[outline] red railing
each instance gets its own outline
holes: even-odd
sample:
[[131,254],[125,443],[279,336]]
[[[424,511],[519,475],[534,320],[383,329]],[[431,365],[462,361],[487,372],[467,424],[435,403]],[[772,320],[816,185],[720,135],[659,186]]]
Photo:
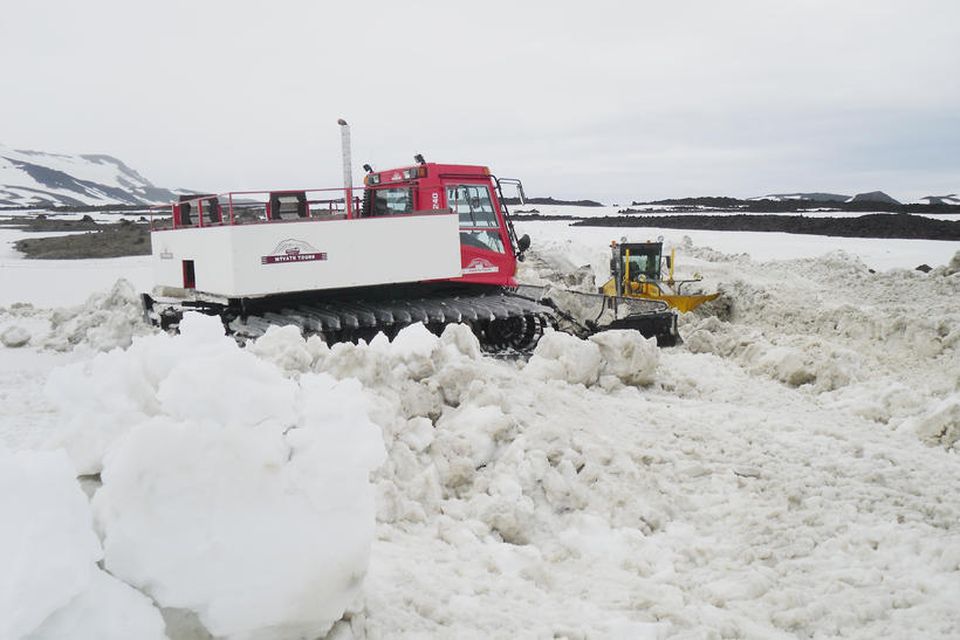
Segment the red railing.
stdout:
[[[238,191],[215,194],[205,194],[190,198],[185,198],[178,202],[154,207],[157,213],[165,208],[171,213],[172,227],[155,226],[152,209],[150,219],[150,230],[165,228],[190,228],[227,225],[269,223],[298,220],[326,220],[356,217],[361,208],[359,198],[352,196],[353,190],[340,187],[298,190],[272,190]],[[349,192],[352,201],[348,207],[345,192]]]

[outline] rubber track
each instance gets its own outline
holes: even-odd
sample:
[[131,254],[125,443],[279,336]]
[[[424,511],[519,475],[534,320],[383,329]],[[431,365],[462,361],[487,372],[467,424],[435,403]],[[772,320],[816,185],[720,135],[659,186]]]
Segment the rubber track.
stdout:
[[381,331],[391,337],[403,327],[419,322],[438,332],[447,324],[469,324],[485,349],[495,351],[523,351],[533,348],[546,326],[554,325],[554,310],[533,300],[506,294],[438,298],[404,299],[377,301],[342,301],[316,302],[293,305],[273,311],[234,319],[228,327],[240,340],[259,338],[271,325],[295,325],[306,335],[320,335],[328,342],[352,341],[358,338],[369,338]]

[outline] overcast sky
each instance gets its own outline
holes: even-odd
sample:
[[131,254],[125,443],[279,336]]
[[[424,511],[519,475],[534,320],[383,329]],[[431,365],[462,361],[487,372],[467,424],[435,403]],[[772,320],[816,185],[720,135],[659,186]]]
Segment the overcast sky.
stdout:
[[687,195],[750,195],[813,190],[847,193],[880,189],[902,199],[960,191],[960,0],[739,0],[476,2],[398,0],[357,2],[208,0],[140,2],[117,0],[35,2],[6,0],[0,22],[0,142],[14,147],[66,153],[106,153],[119,157],[159,186],[211,190],[336,186],[341,179],[338,117],[351,123],[357,176],[364,161],[380,168],[409,164],[417,151],[432,161],[487,164],[497,175],[523,178],[528,195],[599,198],[609,202]]

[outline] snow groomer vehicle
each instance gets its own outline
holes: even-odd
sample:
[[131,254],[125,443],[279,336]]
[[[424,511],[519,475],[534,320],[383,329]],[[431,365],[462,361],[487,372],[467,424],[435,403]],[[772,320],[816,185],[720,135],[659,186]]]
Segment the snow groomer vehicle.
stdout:
[[676,313],[663,302],[517,285],[516,268],[531,244],[528,236],[517,238],[503,196],[503,185],[514,185],[523,198],[519,180],[498,178],[483,166],[426,162],[418,153],[414,165],[378,171],[366,164],[363,187],[353,187],[348,124],[340,120],[343,143],[344,187],[227,193],[183,196],[170,207],[172,223],[152,226],[151,242],[155,273],[155,288],[142,296],[147,319],[166,329],[175,328],[185,310],[220,316],[228,331],[241,341],[262,335],[270,325],[296,325],[304,335],[318,335],[328,342],[370,340],[381,331],[391,339],[402,327],[419,322],[438,334],[448,323],[467,323],[486,350],[524,352],[533,348],[547,326],[584,336],[608,328],[633,328],[667,346],[677,343]]

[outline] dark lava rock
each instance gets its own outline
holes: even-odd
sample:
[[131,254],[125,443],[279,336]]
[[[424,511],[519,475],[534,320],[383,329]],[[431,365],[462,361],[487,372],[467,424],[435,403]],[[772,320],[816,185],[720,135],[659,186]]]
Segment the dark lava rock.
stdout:
[[660,216],[610,216],[586,219],[576,222],[571,226],[626,227],[652,227],[730,231],[778,232],[845,237],[890,238],[947,240],[960,240],[960,221],[948,221],[907,214],[871,214],[854,217],[816,217],[773,215],[750,215],[746,214],[722,216],[684,214]]

